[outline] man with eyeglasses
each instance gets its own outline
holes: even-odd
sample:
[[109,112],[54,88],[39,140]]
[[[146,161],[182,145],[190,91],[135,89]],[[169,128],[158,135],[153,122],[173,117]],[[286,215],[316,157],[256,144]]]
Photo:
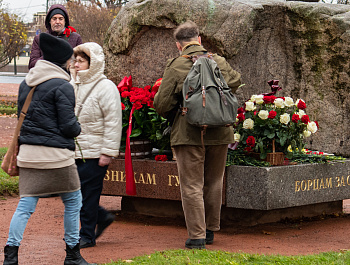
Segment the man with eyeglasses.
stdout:
[[[83,43],[81,37],[71,25],[70,27],[68,13],[65,7],[59,4],[56,4],[51,6],[47,14],[45,21],[45,25],[47,29],[47,33],[48,33],[59,38],[65,39],[73,48]],[[30,69],[35,66],[36,62],[41,59],[43,59],[43,54],[39,47],[39,34],[34,39],[31,50],[30,58],[28,68]]]

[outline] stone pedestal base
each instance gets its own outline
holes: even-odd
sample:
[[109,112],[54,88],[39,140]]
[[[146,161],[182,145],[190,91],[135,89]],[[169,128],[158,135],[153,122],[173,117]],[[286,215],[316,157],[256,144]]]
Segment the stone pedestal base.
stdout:
[[[350,160],[326,164],[305,164],[290,166],[281,166],[261,168],[257,167],[235,166],[227,167],[223,185],[222,220],[249,225],[279,221],[285,218],[311,217],[325,214],[342,213],[342,201],[350,198]],[[135,182],[138,195],[130,197],[125,193],[125,184],[124,159],[115,159],[110,166],[105,177],[103,195],[109,195],[122,196],[122,210],[147,215],[183,218],[180,189],[176,161],[160,162],[144,159],[133,160]]]
[[[250,226],[265,223],[277,222],[286,218],[293,219],[297,219],[303,217],[312,217],[330,214],[340,214],[343,210],[343,205],[342,201],[337,201],[333,202],[328,202],[302,206],[271,210],[257,210],[233,208],[222,205],[221,221],[224,222]],[[184,218],[181,202],[178,201],[155,199],[131,197],[123,197],[122,199],[121,208],[122,212],[131,213],[160,217]]]

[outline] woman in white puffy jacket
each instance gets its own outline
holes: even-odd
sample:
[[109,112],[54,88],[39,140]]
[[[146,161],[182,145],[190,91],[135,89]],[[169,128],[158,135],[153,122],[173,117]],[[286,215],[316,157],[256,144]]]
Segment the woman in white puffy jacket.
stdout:
[[122,129],[122,114],[120,96],[116,85],[104,76],[104,68],[105,66],[103,50],[101,46],[91,42],[82,44],[74,48],[75,61],[72,73],[72,83],[74,87],[76,98],[76,102],[75,113],[81,125],[81,133],[77,139],[79,146],[76,147],[76,162],[78,169],[81,185],[81,189],[83,197],[83,205],[81,209],[80,216],[81,227],[80,234],[80,247],[84,248],[96,246],[96,240],[102,233],[114,220],[115,216],[107,211],[99,205],[100,196],[102,191],[104,177],[111,159],[119,155],[119,151]]

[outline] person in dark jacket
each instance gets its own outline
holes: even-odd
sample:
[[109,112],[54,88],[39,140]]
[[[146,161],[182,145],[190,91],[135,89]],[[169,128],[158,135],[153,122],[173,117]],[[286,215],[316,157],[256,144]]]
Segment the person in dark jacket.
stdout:
[[[69,18],[67,10],[64,6],[59,4],[56,4],[51,6],[46,16],[45,22],[45,26],[47,29],[47,33],[59,38],[65,39],[73,48],[83,43],[81,37],[74,28],[70,26]],[[34,39],[31,50],[30,58],[28,68],[30,69],[35,66],[35,65],[38,60],[43,59],[43,55],[41,50],[39,46],[39,34]]]
[[[204,146],[202,146],[201,135],[201,128],[189,124],[184,116],[177,111],[171,131],[171,145],[175,151],[178,169],[182,202],[189,239],[185,242],[185,247],[201,249],[205,248],[205,244],[212,244],[214,239],[214,231],[220,230],[220,215],[222,200],[222,191],[228,144],[234,143],[234,134],[232,126],[226,127],[207,128],[204,138]],[[154,100],[154,107],[160,115],[167,117],[180,102],[184,81],[193,64],[191,60],[182,56],[169,60],[164,73],[161,84]],[[174,33],[177,47],[181,55],[200,55],[207,52],[201,44],[198,26],[193,22],[189,21],[177,27]],[[223,57],[214,54],[213,58],[220,69],[226,82],[233,94],[241,83],[241,75],[233,69]]]
[[[82,201],[79,178],[74,158],[75,144],[74,138],[80,134],[81,128],[74,113],[75,101],[74,91],[70,81],[69,67],[72,60],[73,48],[65,41],[43,32],[40,36],[40,47],[43,53],[43,58],[30,70],[25,79],[20,85],[18,99],[18,114],[20,113],[29,92],[35,86],[34,94],[21,129],[19,140],[19,153],[17,157],[17,164],[19,168],[19,186],[20,200],[11,221],[7,243],[4,250],[5,258],[3,265],[18,264],[18,251],[28,220],[35,210],[39,197],[55,194],[59,194],[65,206],[64,219],[64,238],[66,245],[66,252],[65,265],[74,264],[89,265],[80,254],[79,233],[79,218]],[[57,264],[57,260],[52,262]]]

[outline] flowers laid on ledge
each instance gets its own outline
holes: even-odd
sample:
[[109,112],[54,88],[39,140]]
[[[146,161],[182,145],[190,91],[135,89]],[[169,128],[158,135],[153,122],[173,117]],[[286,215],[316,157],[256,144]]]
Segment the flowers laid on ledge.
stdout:
[[163,132],[167,125],[167,121],[157,113],[153,107],[153,103],[154,97],[158,90],[161,83],[161,78],[157,80],[152,87],[148,85],[142,88],[132,86],[132,76],[128,77],[124,77],[122,81],[117,86],[121,96],[122,110],[122,148],[125,147],[127,132],[129,127],[129,123],[131,120],[130,129],[131,127],[130,136],[130,140],[143,139],[147,139],[151,141],[153,147],[161,150],[166,149],[170,150],[170,140],[169,136],[164,136]]
[[167,155],[156,155],[155,158],[156,161],[167,161],[168,160]]
[[275,152],[284,152],[287,158],[291,158],[296,150],[301,150],[305,147],[304,139],[317,132],[319,127],[317,121],[311,121],[305,110],[307,106],[304,100],[300,99],[294,100],[290,97],[276,97],[275,93],[282,88],[278,84],[279,80],[272,80],[267,83],[271,86],[272,92],[267,94],[253,95],[242,107],[238,109],[237,119],[235,127],[235,141],[237,146],[247,152],[253,152],[260,153],[260,159],[266,158],[267,154],[272,152],[273,140],[275,143]]
[[[340,162],[346,160],[346,158],[340,156],[336,156],[331,154],[319,154],[322,152],[314,151],[308,152],[294,152],[291,159],[285,158],[284,165],[291,165],[311,163],[319,163]],[[261,160],[258,160],[253,157],[247,156],[246,152],[241,149],[234,149],[236,150],[229,149],[227,157],[226,166],[237,165],[246,166],[269,167],[272,165],[269,162]]]

